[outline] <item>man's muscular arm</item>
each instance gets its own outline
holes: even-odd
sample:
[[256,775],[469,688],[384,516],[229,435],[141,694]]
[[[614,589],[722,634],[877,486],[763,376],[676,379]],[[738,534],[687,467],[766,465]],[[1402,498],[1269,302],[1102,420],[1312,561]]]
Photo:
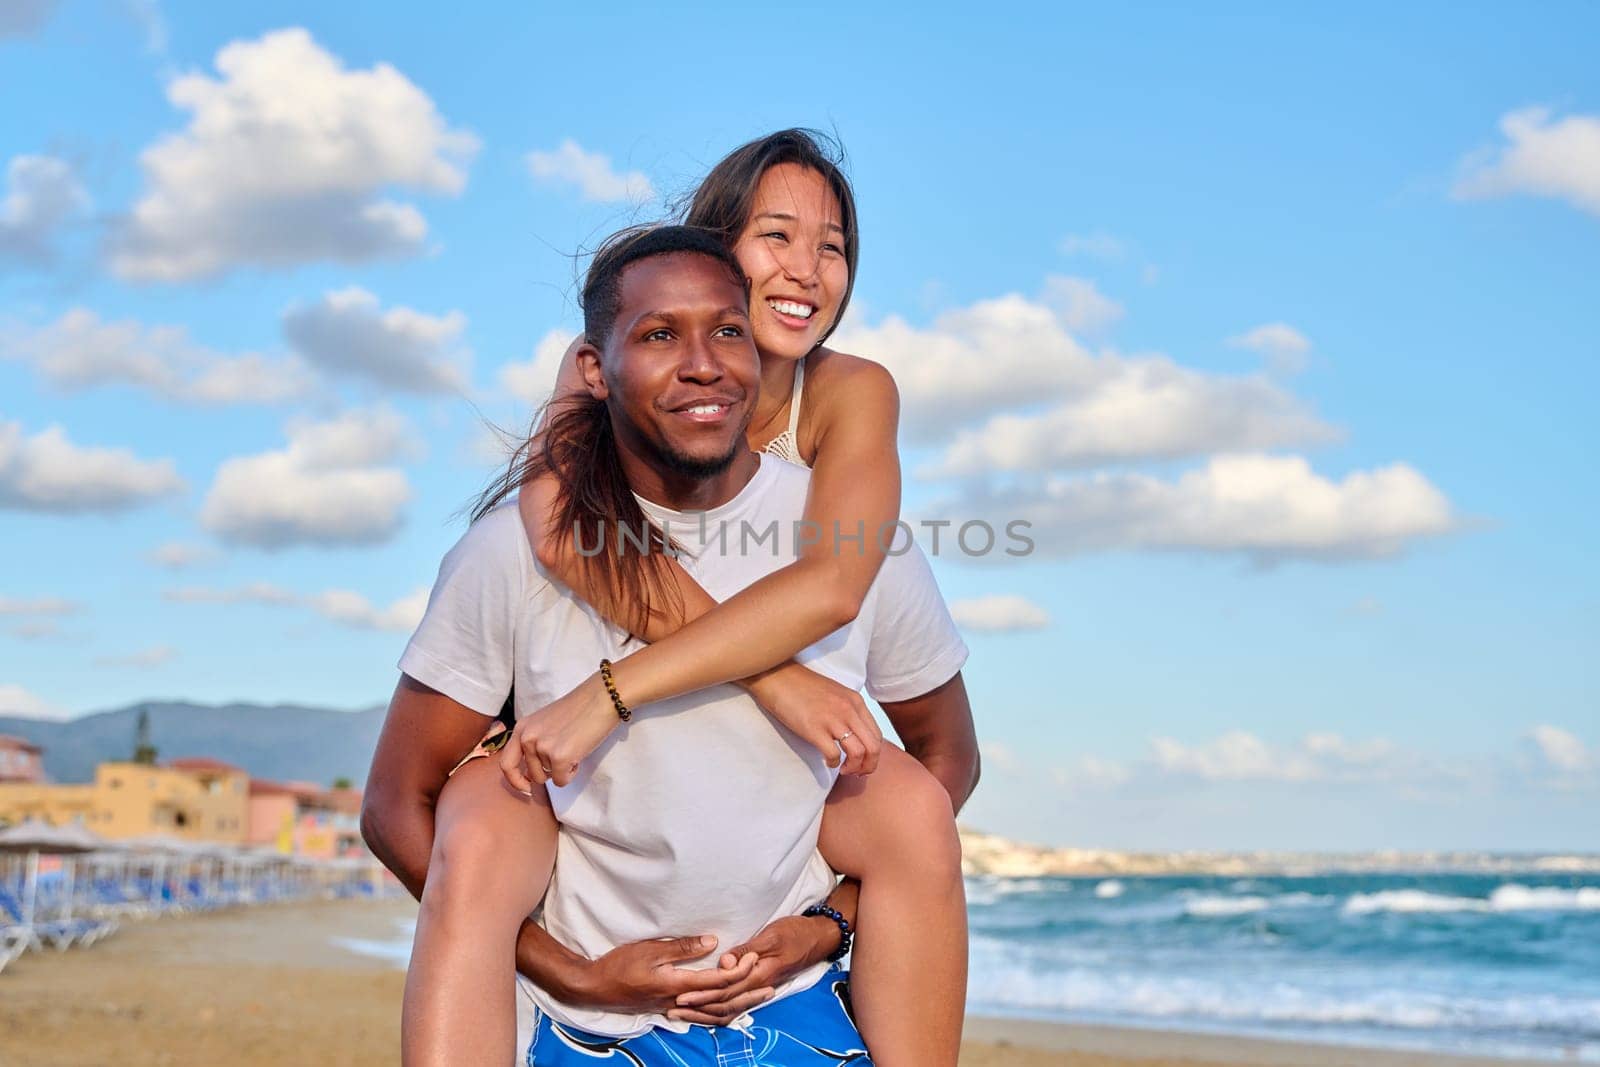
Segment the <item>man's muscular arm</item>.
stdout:
[[372,852],[401,882],[416,899],[421,898],[434,839],[434,815],[438,797],[453,766],[483,736],[490,720],[402,673],[390,704],[370,769],[361,812],[361,834]]
[[962,674],[958,672],[947,682],[926,694],[903,701],[882,703],[882,707],[900,739],[905,751],[919,761],[945,787],[951,798],[953,812],[958,813],[978,783],[980,772],[979,753],[971,709]]

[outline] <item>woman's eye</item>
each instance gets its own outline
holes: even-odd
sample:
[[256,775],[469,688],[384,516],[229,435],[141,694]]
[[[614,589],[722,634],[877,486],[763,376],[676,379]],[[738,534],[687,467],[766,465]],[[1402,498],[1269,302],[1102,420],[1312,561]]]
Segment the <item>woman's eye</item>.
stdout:
[[824,251],[837,255],[843,255],[843,250],[839,245],[832,243],[826,243],[822,246]]
[[765,238],[773,238],[787,242],[789,236],[785,233],[780,231],[773,231],[762,234],[761,236]]

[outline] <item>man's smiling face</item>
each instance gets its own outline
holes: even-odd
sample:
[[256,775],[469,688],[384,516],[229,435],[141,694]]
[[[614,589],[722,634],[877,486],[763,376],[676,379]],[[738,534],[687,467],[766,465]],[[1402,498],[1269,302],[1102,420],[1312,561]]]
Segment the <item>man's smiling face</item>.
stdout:
[[600,383],[591,378],[591,392],[607,399],[621,452],[654,468],[666,478],[708,478],[724,471],[741,451],[747,450],[744,432],[753,413],[759,382],[759,359],[751,334],[747,295],[724,264],[704,254],[676,252],[641,259],[625,267],[620,280],[620,308],[598,361]]

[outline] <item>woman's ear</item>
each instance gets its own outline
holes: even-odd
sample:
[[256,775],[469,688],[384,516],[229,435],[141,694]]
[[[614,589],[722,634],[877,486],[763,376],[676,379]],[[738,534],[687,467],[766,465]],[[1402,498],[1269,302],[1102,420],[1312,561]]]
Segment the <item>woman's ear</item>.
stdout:
[[608,399],[609,393],[601,365],[601,354],[595,346],[585,341],[577,346],[575,356],[579,370],[590,396],[598,400]]

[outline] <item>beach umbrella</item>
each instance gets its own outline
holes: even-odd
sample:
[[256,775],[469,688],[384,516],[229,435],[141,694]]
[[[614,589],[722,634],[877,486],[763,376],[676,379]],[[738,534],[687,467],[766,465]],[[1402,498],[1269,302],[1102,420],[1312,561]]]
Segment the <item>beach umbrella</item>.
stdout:
[[53,826],[39,821],[28,821],[21,824],[0,830],[0,851],[19,852],[70,853],[97,851],[111,846],[104,838],[76,824]]

